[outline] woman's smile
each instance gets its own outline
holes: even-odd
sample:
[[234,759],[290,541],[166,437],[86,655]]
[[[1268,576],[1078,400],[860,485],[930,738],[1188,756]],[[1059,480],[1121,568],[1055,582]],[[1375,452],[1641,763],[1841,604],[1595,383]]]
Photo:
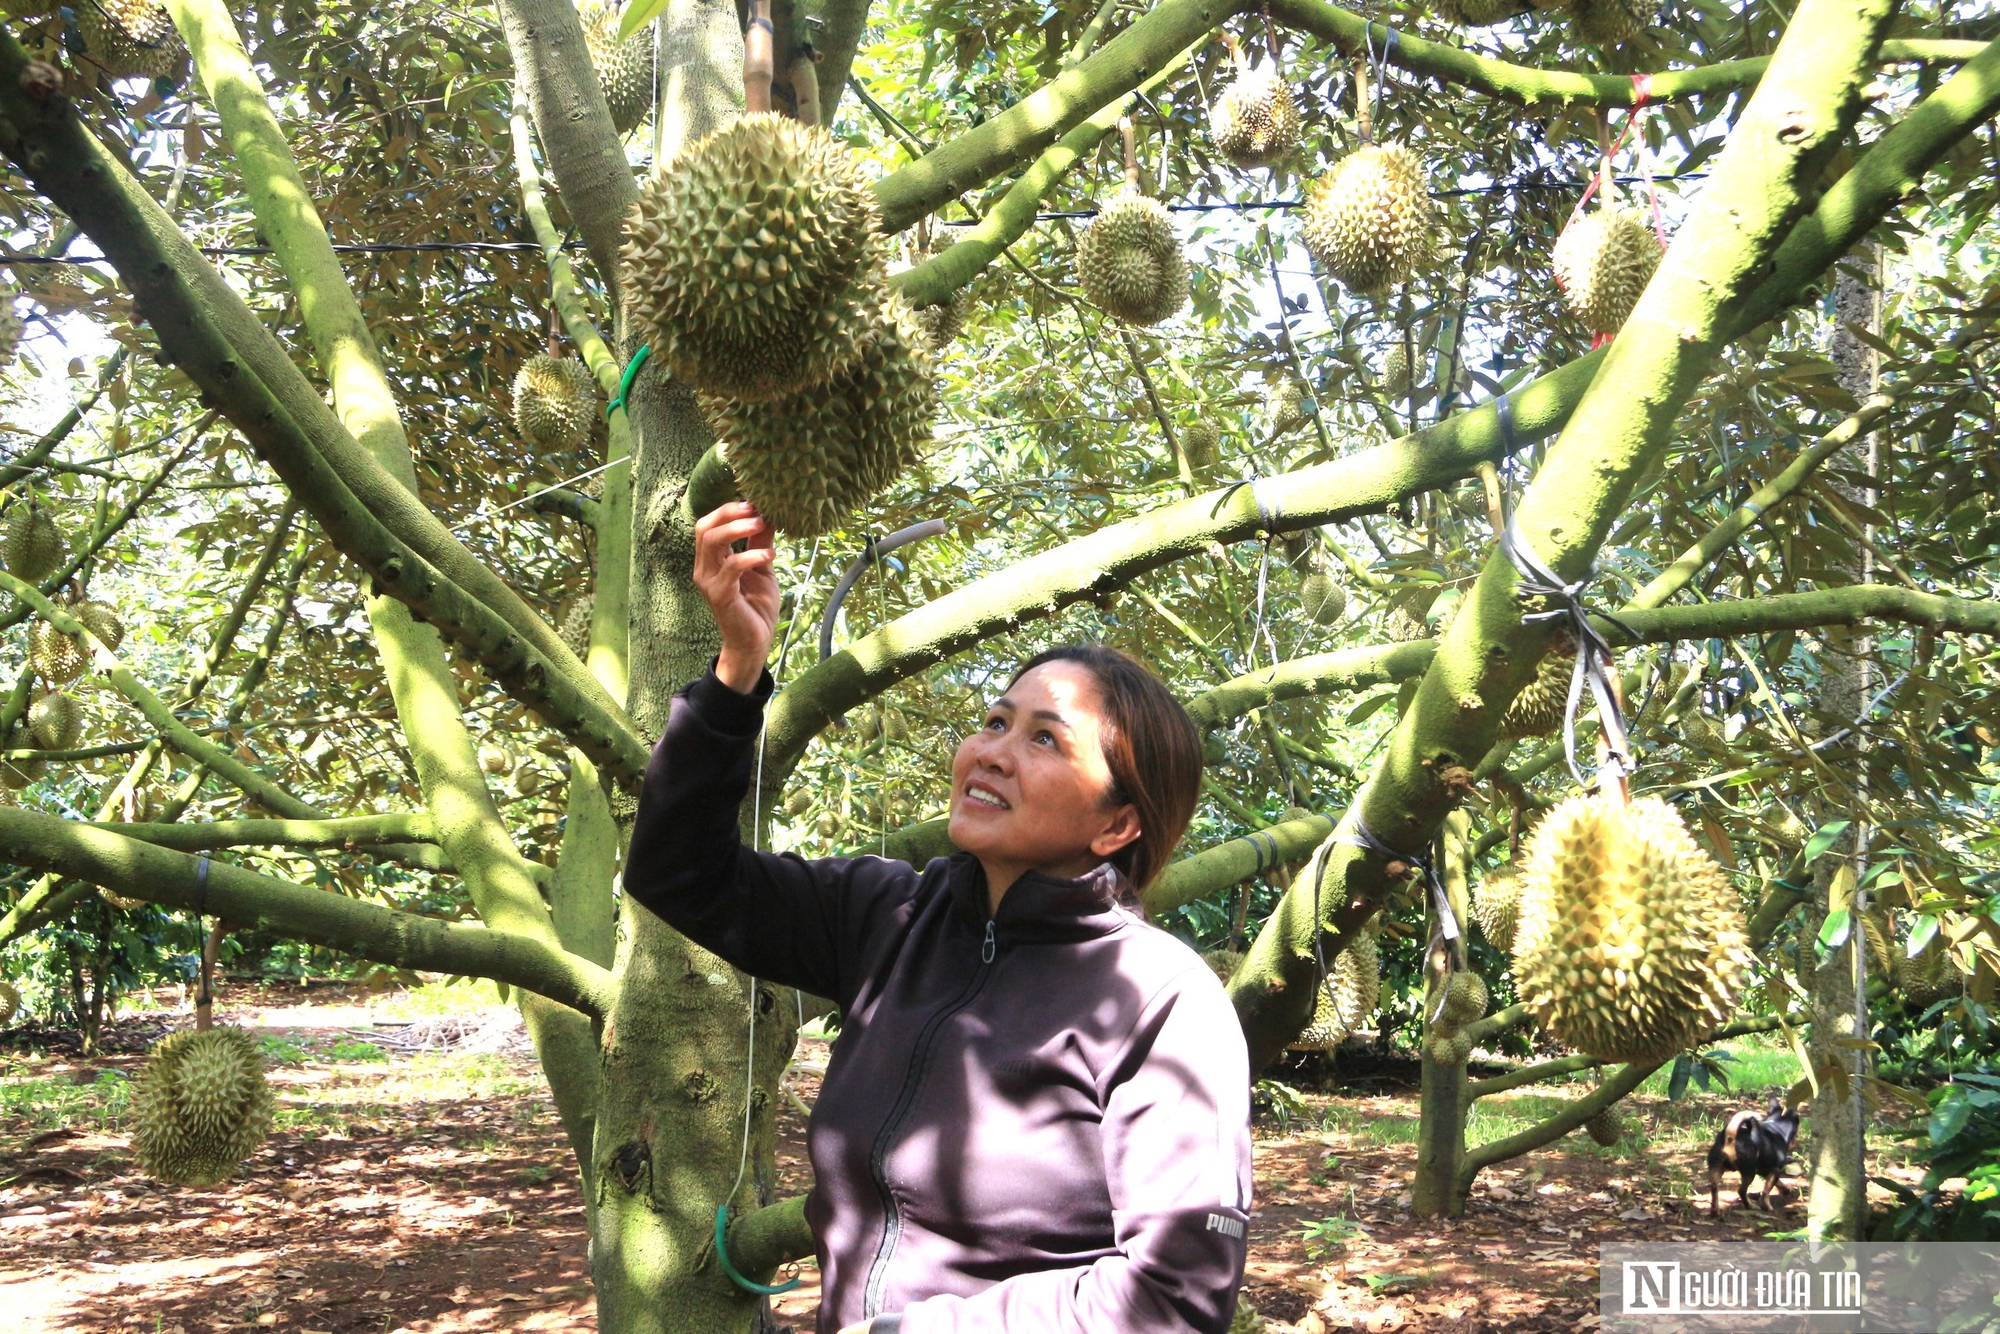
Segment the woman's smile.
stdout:
[[965,785],[965,795],[968,802],[974,805],[1002,811],[1011,809],[1011,804],[993,788],[977,780],[972,780]]

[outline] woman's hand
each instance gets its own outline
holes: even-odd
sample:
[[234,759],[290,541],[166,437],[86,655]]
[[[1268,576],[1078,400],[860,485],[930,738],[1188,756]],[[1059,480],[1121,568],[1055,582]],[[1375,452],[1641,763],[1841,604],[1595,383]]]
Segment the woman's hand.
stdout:
[[[732,501],[701,517],[695,525],[696,545],[693,579],[709,605],[723,640],[715,670],[719,680],[746,695],[757,686],[772,644],[781,600],[772,567],[775,559],[772,528],[748,501]],[[738,541],[747,541],[746,549],[738,553],[730,548]]]

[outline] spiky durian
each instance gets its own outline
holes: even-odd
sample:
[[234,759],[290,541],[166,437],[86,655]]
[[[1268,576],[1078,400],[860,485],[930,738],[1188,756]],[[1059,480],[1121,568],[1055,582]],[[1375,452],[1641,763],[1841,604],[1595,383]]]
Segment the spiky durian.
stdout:
[[124,624],[114,608],[100,601],[88,600],[71,607],[71,613],[107,650],[115,652],[122,643],[125,632]]
[[588,650],[591,625],[594,612],[594,596],[587,592],[575,601],[564,616],[560,630],[561,639],[581,658]]
[[1489,988],[1483,979],[1476,973],[1462,971],[1453,973],[1445,985],[1439,1022],[1441,1026],[1457,1029],[1484,1017],[1490,1000]]
[[0,1025],[9,1024],[20,1008],[20,995],[18,990],[12,983],[0,979]]
[[1607,1107],[1594,1115],[1585,1123],[1584,1128],[1591,1140],[1601,1147],[1614,1147],[1624,1134],[1624,1123],[1613,1108]]
[[607,6],[587,2],[579,11],[590,58],[610,111],[615,132],[623,136],[643,122],[652,110],[654,89],[654,43],[649,31],[644,30],[624,42],[619,40],[620,15]]
[[1313,1018],[1307,1026],[1288,1046],[1291,1051],[1326,1051],[1337,1048],[1348,1032],[1340,1017],[1333,970],[1329,970],[1318,992]]
[[1185,424],[1180,430],[1180,443],[1191,472],[1200,473],[1217,466],[1220,459],[1220,431],[1214,424],[1205,420],[1198,420]]
[[188,74],[189,53],[165,7],[148,0],[81,0],[73,7],[86,58],[113,77],[139,77],[180,82]]
[[1189,295],[1189,271],[1167,210],[1157,201],[1129,189],[1104,206],[1078,239],[1076,257],[1077,276],[1088,298],[1106,313],[1132,324],[1153,325],[1168,318],[1184,307]]
[[1548,735],[1563,726],[1574,669],[1576,646],[1573,636],[1560,635],[1542,660],[1535,677],[1515,697],[1501,717],[1500,737],[1507,740]]
[[0,758],[0,784],[11,790],[18,791],[43,778],[47,771],[47,761],[38,759],[24,759],[20,760]]
[[480,745],[477,752],[478,762],[482,771],[490,775],[503,775],[511,772],[515,763],[514,756],[506,747],[492,743]]
[[1297,104],[1276,62],[1254,68],[1240,66],[1233,81],[1223,90],[1210,110],[1210,136],[1217,149],[1235,165],[1248,168],[1268,166],[1280,161],[1296,147],[1302,123]]
[[1220,981],[1227,985],[1236,970],[1240,965],[1244,956],[1239,952],[1224,947],[1204,952],[1202,957]]
[[25,583],[38,584],[62,567],[66,554],[66,542],[46,508],[31,496],[26,502],[17,502],[8,516],[4,537],[0,539],[0,555],[8,572]]
[[1390,344],[1385,355],[1380,383],[1384,391],[1394,400],[1408,399],[1414,390],[1408,347],[1399,340]]
[[1430,253],[1434,213],[1417,156],[1402,144],[1365,144],[1348,155],[1312,184],[1306,199],[1300,236],[1308,249],[1342,285],[1361,295],[1378,294],[1409,277]]
[[522,362],[512,385],[514,419],[522,438],[541,450],[571,451],[582,447],[590,438],[598,409],[596,384],[587,367],[578,359],[539,353]]
[[1472,1039],[1462,1031],[1452,1030],[1435,1030],[1423,1040],[1423,1054],[1437,1064],[1451,1066],[1463,1065],[1469,1060],[1474,1045]]
[[1595,333],[1615,333],[1627,319],[1659,263],[1663,251],[1651,226],[1635,212],[1615,207],[1604,207],[1586,213],[1567,227],[1557,239],[1551,255],[1555,278],[1566,306],[1586,328]]
[[1662,0],[1569,0],[1568,7],[1572,28],[1583,40],[1599,45],[1612,45],[1626,41],[1638,35],[1659,13]]
[[1518,0],[1440,0],[1438,11],[1443,18],[1471,27],[1488,26],[1504,22],[1526,11],[1525,6]]
[[80,676],[88,664],[88,657],[82,644],[76,636],[63,632],[47,621],[38,618],[29,625],[29,661],[44,681],[53,685],[66,684]]
[[27,725],[36,746],[44,750],[71,750],[81,737],[83,717],[81,704],[73,696],[58,692],[46,692],[36,697],[30,705],[27,714]]
[[1590,1056],[1620,1062],[1664,1060],[1698,1041],[1727,1021],[1752,959],[1735,895],[1721,868],[1691,837],[1670,805],[1650,796],[1622,805],[1607,797],[1578,792],[1560,802],[1533,831],[1521,874],[1521,901],[1513,957],[1518,993],[1557,1039]]
[[867,324],[866,309],[881,302],[885,264],[876,199],[856,157],[824,130],[769,113],[743,116],[683,150],[648,179],[627,223],[623,256],[631,320],[675,375],[698,390],[748,400],[773,400],[823,383],[857,357]]
[[1412,612],[1409,607],[1400,604],[1391,607],[1384,618],[1383,630],[1386,637],[1395,642],[1408,642],[1429,637],[1430,631],[1424,620]]
[[1301,581],[1300,592],[1302,608],[1308,620],[1319,625],[1333,625],[1343,615],[1347,604],[1347,590],[1325,573],[1316,570]]
[[[912,308],[912,318],[934,352],[940,351],[963,331],[972,306],[972,290],[969,284],[955,289],[946,300]],[[934,258],[950,248],[951,242],[941,240],[929,249],[925,258]]]
[[1362,1028],[1375,1013],[1380,1001],[1381,981],[1381,960],[1376,936],[1371,932],[1363,932],[1342,951],[1329,971],[1337,1019],[1344,1032],[1353,1032]]
[[827,531],[917,463],[931,438],[935,397],[931,359],[901,302],[889,297],[871,313],[858,357],[828,384],[767,406],[749,405],[717,395],[701,394],[701,403],[722,444],[740,490],[779,531],[809,538]]
[[1715,727],[1696,705],[1692,705],[1680,716],[1680,730],[1684,743],[1693,749],[1701,751],[1713,750],[1721,740]]
[[12,295],[8,293],[0,293],[0,370],[11,364],[17,352],[25,327]]
[[1471,911],[1472,917],[1491,946],[1502,953],[1511,953],[1516,931],[1520,890],[1517,867],[1509,864],[1486,875],[1474,890]]
[[1226,1334],[1266,1334],[1269,1325],[1246,1295],[1239,1293],[1236,1309]]
[[1268,386],[1264,403],[1264,420],[1268,432],[1274,436],[1286,434],[1306,424],[1310,417],[1306,407],[1304,390],[1293,378],[1286,377]]
[[1925,1010],[1959,991],[1958,977],[1944,949],[1934,943],[1914,959],[1899,950],[1895,963],[1894,978],[1907,1006],[1918,1011]]
[[227,1178],[261,1144],[269,1129],[274,1104],[255,1041],[240,1028],[220,1027],[176,1033],[155,1045],[134,1082],[131,1106],[133,1123],[132,1148],[142,1170],[160,1180],[182,1185],[207,1186]]

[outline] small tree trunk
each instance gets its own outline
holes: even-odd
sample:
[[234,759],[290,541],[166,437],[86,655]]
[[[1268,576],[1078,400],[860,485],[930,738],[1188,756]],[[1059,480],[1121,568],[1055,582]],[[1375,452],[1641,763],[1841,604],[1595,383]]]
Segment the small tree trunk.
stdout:
[[[1470,1104],[1465,1095],[1466,1067],[1462,1062],[1448,1065],[1432,1060],[1428,1041],[1422,1045],[1418,1153],[1412,1192],[1413,1209],[1422,1217],[1457,1215],[1464,1207],[1456,1189],[1463,1155],[1465,1126]],[[1444,853],[1439,870],[1461,934],[1467,917],[1467,861],[1469,854],[1469,819],[1463,811],[1454,811],[1445,819]],[[1425,1031],[1431,1032],[1429,1019],[1441,994],[1444,950],[1458,945],[1436,947],[1429,971],[1435,982],[1426,989]],[[1435,937],[1437,923],[1435,901],[1426,915],[1427,933]]]
[[214,972],[221,942],[226,934],[225,925],[218,919],[205,938],[200,957],[197,995],[195,1005],[195,1031],[208,1031],[213,1025]]

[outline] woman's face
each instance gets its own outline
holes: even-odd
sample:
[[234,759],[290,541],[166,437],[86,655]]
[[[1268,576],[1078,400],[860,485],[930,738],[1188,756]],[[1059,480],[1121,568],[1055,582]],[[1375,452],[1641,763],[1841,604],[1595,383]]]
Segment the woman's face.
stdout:
[[990,706],[981,726],[961,743],[953,761],[949,832],[955,846],[978,857],[986,868],[990,887],[999,892],[1026,870],[1040,870],[1063,876],[1082,875],[1140,835],[1136,812],[1130,804],[1109,805],[1112,778],[1103,753],[1099,690],[1093,675],[1079,664],[1052,660],[1029,670]]

